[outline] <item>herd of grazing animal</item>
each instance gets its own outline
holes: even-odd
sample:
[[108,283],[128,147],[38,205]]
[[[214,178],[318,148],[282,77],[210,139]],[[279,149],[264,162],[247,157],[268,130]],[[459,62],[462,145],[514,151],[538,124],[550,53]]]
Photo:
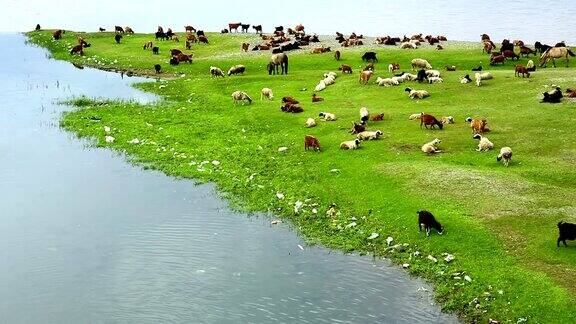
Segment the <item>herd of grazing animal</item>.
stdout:
[[[521,56],[540,55],[540,67],[545,67],[551,60],[554,67],[557,59],[565,59],[569,64],[569,58],[576,55],[562,42],[552,46],[536,42],[533,49],[527,46],[520,40],[510,41],[505,39],[501,44],[500,52],[487,34],[481,36],[484,51],[490,55],[489,65],[504,64],[509,60],[519,60]],[[319,40],[316,35],[306,35],[303,25],[298,25],[293,29],[288,27],[288,35],[293,35],[297,40],[291,43],[282,26],[276,27],[273,36],[267,36],[262,33],[262,25],[251,26],[267,43],[255,46],[253,50],[272,50],[273,54],[267,66],[268,74],[288,74],[288,56],[285,51],[296,49]],[[431,84],[443,82],[439,71],[433,70],[430,62],[421,58],[416,58],[411,61],[412,69],[417,70],[417,75],[406,72],[395,74],[400,68],[399,63],[390,63],[387,71],[394,76],[387,78],[378,77],[376,83],[381,86],[393,86],[408,81],[427,82]],[[356,138],[341,142],[339,148],[343,150],[355,150],[360,149],[362,141],[379,140],[383,135],[382,130],[367,130],[368,126],[384,120],[384,113],[370,115],[367,107],[360,107],[360,122],[352,121],[352,127],[349,132]],[[445,41],[445,37],[424,36],[420,34],[409,38],[377,37],[377,44],[394,45],[401,43],[402,48],[416,49],[423,41],[442,49],[438,42]],[[485,152],[494,149],[494,144],[484,135],[489,131],[486,118],[469,118],[465,119],[470,125],[474,139],[479,140],[476,151]],[[439,119],[432,115],[423,112],[410,115],[409,120],[420,120],[420,128],[441,130],[448,124],[454,123],[454,119],[451,115]],[[443,233],[444,228],[429,211],[418,211],[418,223],[420,230],[424,227],[427,237],[434,228],[439,234]],[[359,83],[366,85],[374,74],[374,64],[378,62],[377,52],[367,51],[361,57],[362,61],[371,63],[359,72]],[[186,49],[190,50],[193,43],[210,44],[204,32],[191,26],[185,26],[186,38]],[[557,224],[559,232],[557,246],[562,242],[567,247],[566,240],[576,240],[576,225],[562,221]],[[282,98],[281,111],[289,113],[300,113],[305,110],[295,98],[288,96]],[[177,65],[182,62],[192,63],[193,54],[186,54],[178,49],[170,49],[170,65]],[[514,64],[514,76],[530,78],[531,72],[537,71],[533,61],[529,60],[526,65]],[[542,102],[559,103],[564,96],[560,88],[554,85],[551,90],[543,93]],[[346,39],[341,33],[337,33],[337,38],[344,47],[363,44],[364,36],[353,34]],[[481,86],[484,81],[493,79],[493,74],[483,70],[481,65],[472,69],[476,85]],[[439,147],[442,141],[437,138],[421,146],[421,151],[429,155],[443,152]],[[320,139],[312,135],[305,135],[304,142],[304,150],[321,151]],[[156,41],[172,40],[178,43],[178,37],[170,28],[165,32],[159,25],[155,37]],[[121,46],[124,35],[134,34],[133,28],[114,26],[114,41]],[[503,146],[496,158],[506,166],[510,164],[513,155],[511,147]],[[231,94],[234,103],[250,104],[254,101],[246,92],[238,90]],[[337,74],[329,71],[316,87],[315,91],[322,91],[329,85],[334,84]],[[69,50],[72,55],[84,55],[84,49],[91,46],[83,37],[78,37],[78,43]],[[421,100],[430,96],[427,90],[415,90],[407,86],[405,90],[411,99]],[[226,32],[238,31],[239,27],[243,33],[249,32],[250,24],[230,23]],[[244,74],[247,69],[244,65],[238,64],[231,67],[226,74],[230,76]],[[337,120],[336,114],[321,111],[317,117],[326,122],[332,122]],[[152,40],[144,43],[143,49],[152,51],[154,55],[159,55],[159,48]],[[224,70],[211,65],[210,75],[217,78],[225,76]],[[274,96],[271,88],[262,88],[261,99],[273,100]],[[321,46],[310,50],[314,55],[332,51],[329,47]],[[352,66],[343,63],[338,69],[344,74],[353,74]],[[56,30],[51,34],[55,41],[62,39],[65,30]],[[307,118],[305,127],[312,128],[318,125],[315,118]],[[462,84],[472,83],[473,79],[467,74],[459,79]],[[567,89],[565,96],[569,98],[576,98],[576,90]],[[313,92],[312,104],[326,100]],[[162,69],[161,64],[154,64],[155,74],[161,73]],[[335,61],[342,59],[340,50],[334,52]],[[245,53],[249,50],[249,43],[243,43],[241,47]],[[446,71],[456,71],[456,66],[445,66]],[[105,32],[104,28],[100,27],[99,32]],[[40,30],[40,25],[36,25],[36,30]]]

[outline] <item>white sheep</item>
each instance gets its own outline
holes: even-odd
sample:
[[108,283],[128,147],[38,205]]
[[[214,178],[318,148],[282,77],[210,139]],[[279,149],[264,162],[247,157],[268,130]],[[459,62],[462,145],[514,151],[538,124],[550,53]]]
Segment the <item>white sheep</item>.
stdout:
[[412,69],[413,68],[428,69],[432,69],[432,67],[427,60],[418,58],[411,60]]
[[386,87],[395,85],[399,85],[399,82],[390,78],[384,78],[378,77],[376,81],[376,83],[380,86],[386,86]]
[[488,140],[488,138],[483,136],[480,134],[476,134],[472,137],[475,139],[479,139],[479,142],[477,150],[482,152],[487,151],[493,148],[493,146],[494,146],[492,142]]
[[219,76],[224,77],[224,73],[223,72],[220,68],[212,66],[210,68],[210,72],[212,77],[217,77]]
[[443,83],[443,79],[439,77],[429,77],[428,80],[429,84],[438,83]]
[[421,117],[424,113],[422,111],[421,113],[413,114],[412,113],[409,117],[409,121],[410,120],[420,119]]
[[466,84],[472,82],[472,81],[468,74],[466,75],[460,79],[460,83],[462,84]]
[[331,113],[325,112],[320,112],[318,116],[324,119],[324,121],[333,121],[337,120],[337,119],[336,115]]
[[323,80],[326,85],[326,86],[331,85],[335,83],[335,77],[331,76],[328,76],[323,79]]
[[429,96],[429,93],[425,90],[412,90],[411,88],[407,88],[406,87],[405,92],[409,92],[409,97],[412,99],[421,99],[425,98]]
[[340,149],[349,150],[354,149],[358,149],[361,141],[360,139],[354,139],[356,140],[346,141],[342,142],[340,145]]
[[426,70],[425,72],[427,77],[440,77],[440,72],[437,70]]
[[417,79],[417,75],[415,75],[411,73],[405,73],[404,72],[403,77],[406,79],[410,81],[413,81]]
[[432,141],[423,145],[421,149],[424,153],[431,154],[442,152],[437,147],[441,142],[442,141],[437,138]]
[[375,131],[364,131],[357,134],[357,138],[361,140],[376,140],[381,136],[383,135],[383,132],[379,130]]
[[415,43],[409,42],[405,42],[401,44],[400,48],[403,49],[417,49],[417,45]]
[[454,124],[454,117],[452,116],[445,116],[447,117],[442,117],[441,119],[441,123],[444,124]]
[[403,76],[395,76],[391,78],[394,81],[400,83],[404,82],[406,78],[405,75],[401,75]]
[[244,105],[244,101],[248,101],[249,104],[251,104],[252,100],[248,95],[248,94],[242,91],[236,91],[231,94],[235,106],[238,101],[242,101],[242,105]]
[[306,122],[306,127],[309,128],[314,127],[318,124],[316,124],[316,120],[313,118],[308,118]]
[[274,96],[272,90],[269,88],[262,88],[261,93],[261,101],[264,97],[267,98],[268,100],[272,100]]
[[476,84],[477,86],[481,86],[481,82],[482,80],[486,80],[493,79],[493,75],[489,72],[476,72],[475,75]]
[[320,81],[316,87],[315,86],[315,91],[319,92],[325,89],[326,87],[326,82],[325,84],[324,80],[320,80]]
[[510,147],[503,147],[502,149],[501,147],[500,153],[497,157],[497,161],[499,161],[503,160],[503,164],[507,167],[512,157],[512,151]]
[[534,68],[534,64],[533,60],[528,60],[527,65],[526,63],[526,68],[529,69],[530,69]]
[[335,78],[337,77],[337,74],[334,72],[331,71],[324,74],[324,76],[325,78],[331,76]]

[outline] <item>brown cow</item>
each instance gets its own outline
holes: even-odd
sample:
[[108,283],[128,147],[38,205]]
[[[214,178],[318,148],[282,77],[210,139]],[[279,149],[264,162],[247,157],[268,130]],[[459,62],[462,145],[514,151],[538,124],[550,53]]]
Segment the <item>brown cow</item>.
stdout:
[[203,35],[202,35],[198,37],[198,41],[201,43],[209,44],[207,37]]
[[319,142],[317,138],[311,135],[305,135],[304,142],[304,146],[305,150],[312,149],[317,150],[315,151],[320,151],[320,146]]
[[54,31],[52,35],[55,40],[60,40],[62,38],[62,34],[65,32],[62,30],[57,30],[55,31]]
[[124,28],[126,34],[134,34],[134,32],[132,28],[127,26],[126,28],[125,26],[125,30]]
[[232,30],[236,30],[234,31],[238,32],[238,28],[243,24],[239,23],[230,23],[228,24],[229,28],[229,31],[232,32]]
[[74,54],[78,54],[82,56],[84,55],[83,48],[85,47],[81,44],[77,44],[79,45],[75,45],[70,51],[71,56],[72,55]]

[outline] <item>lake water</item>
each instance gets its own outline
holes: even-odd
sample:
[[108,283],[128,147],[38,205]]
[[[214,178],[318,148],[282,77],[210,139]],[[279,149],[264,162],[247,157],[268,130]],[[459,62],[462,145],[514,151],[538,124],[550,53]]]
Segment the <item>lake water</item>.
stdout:
[[[19,1],[10,0],[3,8],[6,17],[0,20],[0,30],[23,31],[31,30],[38,23],[47,28],[63,28],[75,30],[97,31],[100,26],[110,29],[115,25],[131,26],[138,32],[154,32],[157,25],[171,27],[176,31],[183,31],[183,26],[189,24],[207,31],[219,31],[230,22],[239,22],[263,25],[264,32],[271,32],[274,26],[292,27],[299,23],[305,24],[307,32],[333,36],[336,30],[346,34],[353,32],[372,36],[413,34],[417,33],[446,35],[451,40],[479,41],[481,33],[487,33],[498,43],[504,38],[521,39],[531,44],[538,40],[547,43],[555,43],[562,40],[576,46],[576,7],[573,0],[544,1],[540,0],[413,0],[391,1],[365,0],[354,1],[340,0],[294,0],[276,3],[269,0],[256,0],[246,1],[228,0],[206,1],[201,3],[191,2],[178,2],[169,8],[160,8],[157,0],[125,1],[106,0],[92,1],[59,0],[56,7],[52,1],[39,0]],[[62,8],[74,13],[63,18]]]
[[282,322],[317,323],[455,323],[455,317],[441,313],[425,290],[430,287],[383,261],[375,261],[368,257],[345,255],[319,247],[307,247],[297,235],[285,225],[272,226],[266,216],[249,216],[230,211],[222,200],[217,198],[211,185],[196,186],[190,181],[172,179],[158,172],[145,171],[126,163],[123,157],[108,150],[89,148],[86,143],[59,129],[58,122],[61,112],[70,108],[56,104],[58,100],[82,94],[94,97],[116,97],[146,102],[155,99],[128,86],[136,79],[121,79],[118,75],[89,69],[79,70],[65,62],[49,60],[44,50],[26,45],[22,35],[0,35],[0,47],[11,51],[0,51],[0,91],[3,100],[0,106],[0,315],[1,323],[167,323],[259,323]]

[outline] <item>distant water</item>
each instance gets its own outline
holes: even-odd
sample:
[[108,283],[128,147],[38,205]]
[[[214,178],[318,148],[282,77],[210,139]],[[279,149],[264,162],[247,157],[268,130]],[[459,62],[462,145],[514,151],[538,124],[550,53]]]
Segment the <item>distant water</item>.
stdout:
[[[47,27],[91,31],[96,31],[100,26],[110,29],[115,25],[130,26],[141,32],[154,32],[157,25],[171,27],[176,31],[183,31],[183,26],[189,24],[208,31],[219,31],[227,26],[227,22],[239,22],[264,25],[264,32],[271,32],[274,26],[292,27],[299,23],[305,24],[307,32],[332,36],[336,30],[346,34],[353,32],[373,36],[410,34],[417,33],[446,35],[451,40],[479,41],[481,33],[487,33],[498,43],[504,38],[521,39],[531,44],[537,40],[548,43],[554,43],[563,40],[576,46],[576,4],[573,0],[539,1],[533,0],[409,0],[393,1],[365,0],[361,1],[333,0],[308,1],[304,0],[277,1],[263,0],[239,1],[235,0],[194,2],[176,2],[168,9],[154,0],[130,1],[103,0],[90,2],[66,0],[60,0],[57,7],[50,1],[32,0],[24,2],[10,1],[3,8],[5,19],[0,20],[0,30],[20,31],[31,30],[37,22]],[[74,13],[63,17],[61,13],[62,7]]]
[[192,181],[172,179],[158,172],[146,171],[130,165],[119,155],[109,150],[86,148],[86,143],[57,128],[61,111],[70,108],[55,104],[57,100],[80,94],[123,98],[146,102],[154,98],[129,86],[133,79],[120,79],[119,75],[90,69],[78,70],[67,62],[48,60],[44,50],[26,46],[22,35],[0,35],[0,47],[11,51],[0,51],[0,93],[2,97],[0,108],[0,323],[376,323],[456,323],[456,318],[442,313],[430,296],[430,287],[388,263],[365,257],[343,254],[318,247],[307,247],[292,229],[282,224],[273,226],[265,216],[250,216],[230,211],[223,200],[217,198],[211,185],[195,186]]

